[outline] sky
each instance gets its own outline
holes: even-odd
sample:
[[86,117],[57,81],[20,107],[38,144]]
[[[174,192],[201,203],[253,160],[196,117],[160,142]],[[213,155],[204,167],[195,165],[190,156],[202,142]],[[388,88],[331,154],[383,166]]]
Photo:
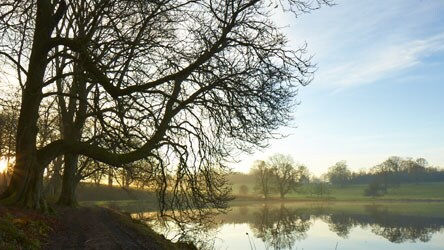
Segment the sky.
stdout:
[[250,155],[244,154],[239,158],[240,162],[233,165],[234,170],[247,172],[255,160],[265,159],[276,153],[290,154],[298,162],[304,164],[316,175],[324,173],[336,162],[346,160],[350,169],[354,170],[367,169],[394,155],[414,158],[425,157],[431,165],[444,167],[444,1],[436,0],[394,0],[384,1],[362,0],[337,0],[335,6],[322,8],[309,14],[300,16],[296,19],[291,15],[276,15],[275,22],[282,26],[290,41],[290,45],[295,48],[307,41],[309,53],[314,56],[313,61],[318,67],[314,81],[309,85],[301,88],[298,98],[300,103],[294,113],[293,128],[282,128],[280,132],[290,135],[284,139],[270,141],[270,147]]

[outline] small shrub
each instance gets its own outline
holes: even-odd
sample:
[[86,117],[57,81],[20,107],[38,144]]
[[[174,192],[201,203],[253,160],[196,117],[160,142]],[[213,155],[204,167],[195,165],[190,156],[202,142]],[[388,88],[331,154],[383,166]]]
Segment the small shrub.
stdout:
[[372,181],[364,191],[364,195],[366,196],[370,196],[375,197],[386,195],[387,191],[386,185],[385,185],[378,181]]

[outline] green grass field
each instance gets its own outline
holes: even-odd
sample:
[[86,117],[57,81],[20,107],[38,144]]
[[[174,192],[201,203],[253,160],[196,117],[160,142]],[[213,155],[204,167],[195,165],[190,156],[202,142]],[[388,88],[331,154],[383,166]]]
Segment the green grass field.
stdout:
[[[328,197],[321,197],[311,194],[312,185],[307,185],[300,188],[300,192],[292,192],[287,194],[286,198],[296,200],[306,200],[329,199],[340,201],[361,201],[384,200],[398,200],[400,201],[404,200],[433,201],[444,201],[444,182],[438,182],[436,183],[403,184],[402,184],[397,188],[389,188],[387,194],[376,198],[364,196],[364,191],[367,185],[350,185],[343,187],[331,187],[331,191]],[[253,183],[247,183],[239,184],[233,184],[233,194],[238,199],[243,199],[260,198],[259,194],[255,193]],[[239,189],[241,185],[247,185],[249,190],[248,194],[243,196],[239,195]],[[278,198],[279,196],[276,192],[271,198]]]

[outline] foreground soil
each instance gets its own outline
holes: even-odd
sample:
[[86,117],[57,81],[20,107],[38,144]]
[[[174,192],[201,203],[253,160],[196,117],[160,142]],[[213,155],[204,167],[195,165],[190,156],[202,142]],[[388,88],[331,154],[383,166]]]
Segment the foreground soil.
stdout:
[[134,220],[128,215],[120,213],[114,210],[100,207],[87,207],[67,208],[55,207],[54,211],[51,215],[43,214],[32,210],[28,210],[12,207],[5,207],[0,205],[0,249],[156,249],[196,249],[192,244],[184,243],[174,243],[166,239],[141,222]]
[[49,240],[43,247],[43,249],[157,249],[196,249],[192,244],[180,243],[173,243],[156,233],[145,225],[133,220],[127,215],[109,209],[98,207],[80,207],[78,208],[63,208],[57,209],[57,216],[59,219],[59,224],[49,236]]

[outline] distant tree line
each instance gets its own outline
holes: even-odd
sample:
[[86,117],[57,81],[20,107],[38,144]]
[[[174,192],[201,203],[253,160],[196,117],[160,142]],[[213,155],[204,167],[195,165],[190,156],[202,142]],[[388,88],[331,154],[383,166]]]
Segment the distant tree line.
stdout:
[[326,175],[327,180],[333,185],[342,186],[353,184],[365,184],[378,183],[384,187],[382,188],[392,187],[396,187],[403,183],[437,182],[444,181],[444,170],[436,167],[430,166],[429,165],[426,159],[422,158],[412,159],[414,158],[403,158],[396,156],[392,156],[383,162],[373,167],[367,171],[363,170],[356,172],[350,171],[345,161],[338,162],[334,166],[330,167]]
[[[351,171],[348,166],[346,161],[340,161],[331,166],[326,173],[319,177],[312,176],[307,167],[301,164],[296,164],[294,160],[288,155],[277,154],[272,156],[265,161],[261,160],[256,161],[248,174],[238,173],[232,173],[228,178],[232,184],[235,183],[241,184],[238,189],[239,195],[247,195],[250,191],[249,187],[246,183],[254,184],[254,192],[268,199],[272,194],[278,194],[283,199],[289,192],[296,192],[309,191],[312,195],[323,196],[328,196],[331,192],[331,186],[344,187],[348,185],[368,185],[364,191],[364,195],[373,197],[385,195],[389,188],[395,188],[406,183],[444,182],[444,169],[432,166],[430,166],[427,160],[423,158],[404,158],[396,156],[391,157],[379,164],[367,170]],[[303,189],[302,186],[310,183],[309,189]]]

